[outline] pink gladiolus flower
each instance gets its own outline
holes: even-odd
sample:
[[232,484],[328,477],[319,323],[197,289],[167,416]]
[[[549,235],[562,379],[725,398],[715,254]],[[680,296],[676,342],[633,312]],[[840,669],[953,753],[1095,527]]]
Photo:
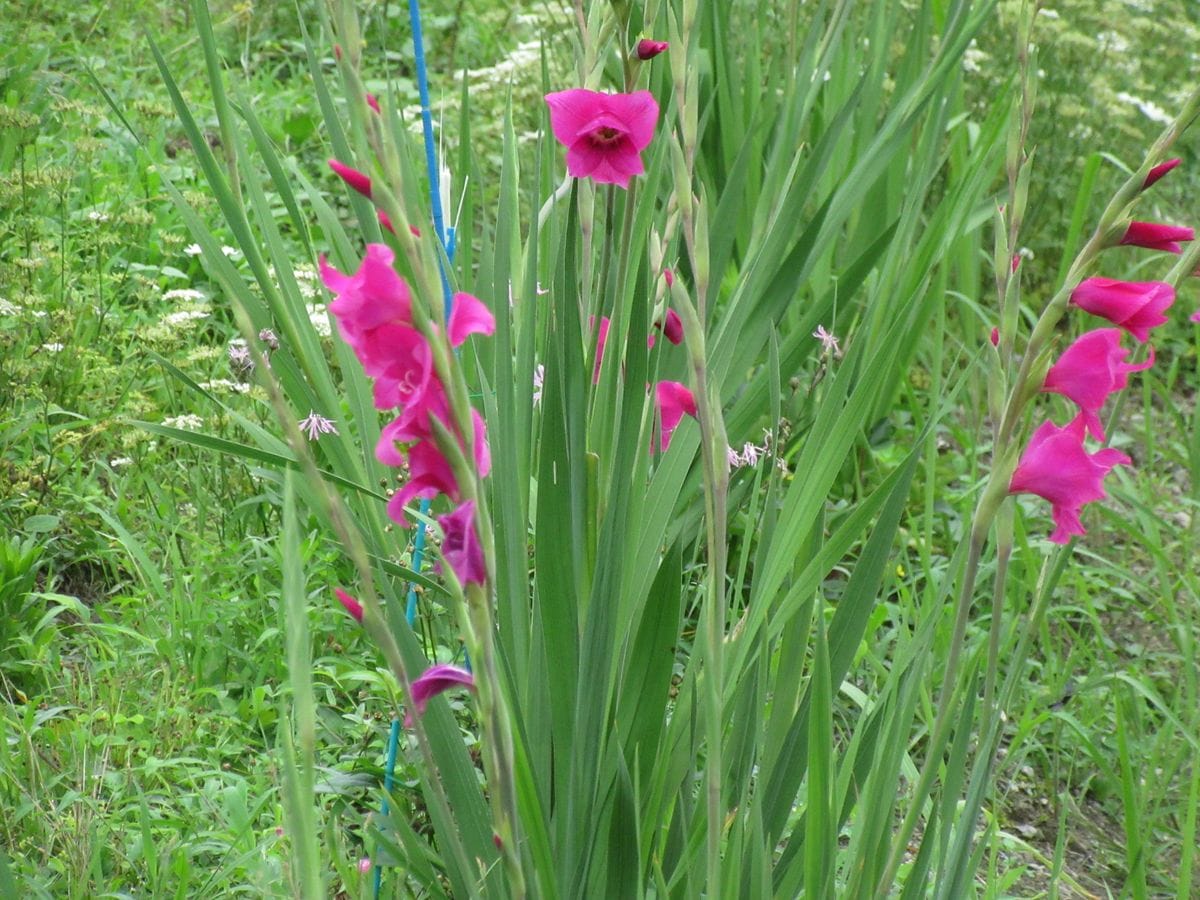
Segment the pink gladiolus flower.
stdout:
[[367,333],[355,349],[367,375],[374,379],[373,391],[376,409],[385,410],[418,402],[428,386],[433,375],[433,361],[432,350],[422,334],[406,325],[386,324]]
[[567,148],[566,164],[569,175],[576,178],[591,177],[598,183],[612,183],[627,189],[630,178],[645,171],[639,153],[651,142],[659,111],[658,106],[649,90],[628,94],[609,94],[581,89],[572,89],[546,95],[552,130],[556,139]]
[[990,342],[994,347],[998,347],[1000,339],[999,329],[996,327],[992,327],[989,337]]
[[347,593],[339,588],[335,588],[334,591],[337,598],[346,611],[357,621],[361,623],[363,619],[363,607],[357,600]]
[[636,46],[636,54],[639,59],[644,61],[649,60],[665,51],[669,48],[669,43],[664,41],[658,41],[647,39],[641,39]]
[[442,557],[453,571],[460,584],[465,587],[468,583],[484,584],[486,580],[486,568],[483,551],[474,522],[475,502],[468,499],[450,514],[437,517],[444,537],[441,547]]
[[450,342],[453,347],[458,347],[472,334],[493,335],[495,328],[495,320],[489,309],[478,299],[466,293],[460,292],[455,294],[447,328]]
[[457,686],[462,686],[474,691],[474,681],[471,673],[452,665],[438,664],[431,667],[411,683],[411,697],[413,709],[407,713],[404,724],[411,727],[413,711],[418,715],[423,715],[429,701],[435,696]]
[[1078,516],[1084,504],[1107,497],[1102,480],[1115,465],[1128,465],[1132,462],[1123,452],[1109,448],[1089,454],[1083,446],[1084,424],[1080,416],[1062,429],[1050,421],[1044,422],[1033,435],[1014,473],[1009,486],[1009,494],[1033,493],[1047,500],[1052,504],[1052,517],[1056,527],[1049,539],[1057,543],[1067,543],[1072,535],[1086,534]]
[[668,449],[671,437],[685,413],[694,417],[697,415],[697,406],[692,392],[682,383],[671,381],[661,381],[656,386],[656,398],[661,424],[660,451],[664,452]]
[[1174,303],[1175,291],[1171,285],[1163,282],[1124,282],[1106,278],[1092,277],[1081,282],[1072,292],[1070,302],[1087,312],[1101,317],[1124,329],[1140,343],[1148,339],[1150,330],[1168,321],[1163,312]]
[[1194,232],[1191,228],[1139,221],[1132,221],[1119,243],[1123,245],[1131,245],[1148,249],[1165,251],[1177,254],[1181,253],[1180,242],[1188,242],[1194,239]]
[[381,110],[379,102],[376,96],[371,93],[366,93],[365,98],[368,105],[376,114],[380,114]]
[[404,506],[415,498],[431,498],[440,493],[456,499],[458,495],[458,485],[451,466],[439,449],[431,440],[419,440],[407,450],[406,459],[409,471],[409,481],[388,500],[387,515],[401,527],[408,527],[408,522],[404,514]]
[[1150,187],[1182,162],[1180,158],[1174,158],[1165,161],[1153,167],[1147,175],[1143,183],[1143,190]]
[[328,163],[330,167],[348,186],[369,199],[372,195],[371,179],[363,173],[334,159],[329,159]]
[[1140,371],[1150,367],[1154,362],[1153,347],[1147,361],[1141,364],[1131,364],[1124,362],[1129,352],[1120,346],[1121,330],[1114,328],[1096,330],[1086,333],[1069,346],[1048,372],[1042,390],[1061,394],[1077,404],[1087,431],[1100,442],[1105,439],[1102,424],[1098,414],[1109,394],[1126,387],[1129,372]]
[[1189,317],[1189,321],[1194,322],[1200,322],[1200,311],[1198,311]]
[[320,260],[321,275],[326,287],[338,296],[328,307],[337,319],[341,337],[357,351],[367,332],[388,323],[411,325],[411,298],[407,284],[393,269],[394,252],[385,244],[369,244],[359,270],[353,275],[345,275]]
[[663,276],[667,284],[668,288],[673,287],[674,282],[674,278],[673,271],[669,268],[665,268],[663,271]]

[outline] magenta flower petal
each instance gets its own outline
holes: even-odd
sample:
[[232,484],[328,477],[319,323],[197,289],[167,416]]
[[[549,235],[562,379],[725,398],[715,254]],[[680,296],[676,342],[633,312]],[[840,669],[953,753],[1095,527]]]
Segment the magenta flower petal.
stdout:
[[1150,330],[1167,322],[1167,317],[1163,313],[1175,301],[1175,289],[1165,282],[1124,282],[1105,278],[1093,277],[1084,280],[1072,291],[1070,302],[1087,312],[1101,317],[1124,329],[1140,342],[1148,340]]
[[567,148],[567,171],[573,177],[591,177],[599,183],[613,183],[627,188],[630,178],[645,171],[639,154],[652,140],[658,116],[658,105],[649,91],[640,91],[629,94],[609,94],[581,89],[573,89],[545,95],[550,110],[551,128],[556,139]]
[[461,686],[473,691],[475,686],[472,674],[455,666],[446,664],[439,664],[430,667],[420,676],[411,683],[411,697],[413,709],[407,713],[404,724],[411,727],[413,711],[418,715],[423,715],[430,699],[452,688]]
[[1180,158],[1174,158],[1165,161],[1155,166],[1149,171],[1143,183],[1143,190],[1150,187],[1182,162]]
[[1103,428],[1098,414],[1110,394],[1125,388],[1129,372],[1144,370],[1154,363],[1153,348],[1148,360],[1141,364],[1131,364],[1124,362],[1129,352],[1120,346],[1121,331],[1115,328],[1094,330],[1083,335],[1067,348],[1048,372],[1042,390],[1061,394],[1077,404],[1087,430],[1096,440],[1104,441]]
[[363,619],[363,607],[357,600],[347,593],[339,588],[335,588],[334,591],[337,598],[346,611],[357,621],[361,623]]
[[1084,425],[1081,417],[1061,428],[1050,421],[1044,422],[1033,435],[1010,481],[1009,494],[1030,493],[1040,496],[1050,502],[1056,527],[1049,539],[1057,543],[1067,543],[1072,535],[1085,534],[1078,515],[1085,504],[1107,497],[1102,480],[1116,464],[1130,465],[1129,456],[1110,448],[1089,455],[1083,445]]
[[1138,221],[1131,221],[1119,244],[1136,246],[1148,249],[1165,251],[1177,254],[1181,253],[1180,242],[1188,242],[1194,239],[1193,229],[1185,227]]
[[671,381],[661,381],[656,386],[656,398],[661,424],[660,451],[665,452],[668,448],[672,434],[685,414],[695,417],[697,413],[697,406],[692,392],[682,383]]
[[365,98],[368,105],[376,114],[380,114],[381,110],[379,102],[376,96],[371,93],[366,93]]
[[666,312],[664,321],[661,324],[662,331],[668,340],[675,345],[680,345],[684,338],[682,321],[679,315],[673,310],[668,308]]
[[330,167],[348,186],[369,199],[372,195],[371,179],[363,173],[334,159],[329,159],[328,163]]
[[486,567],[483,550],[475,525],[475,502],[468,499],[451,513],[437,518],[444,536],[441,546],[441,556],[450,567],[461,585],[465,586],[470,583],[482,584],[486,583]]
[[491,336],[495,330],[495,318],[483,302],[471,295],[461,292],[454,295],[452,308],[448,324],[448,336],[453,347],[458,347],[472,334],[478,333]]

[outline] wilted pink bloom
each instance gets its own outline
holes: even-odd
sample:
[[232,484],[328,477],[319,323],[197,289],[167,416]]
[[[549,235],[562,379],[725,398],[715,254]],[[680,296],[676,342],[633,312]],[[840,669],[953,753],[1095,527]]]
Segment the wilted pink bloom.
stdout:
[[341,589],[335,587],[334,591],[337,598],[348,613],[357,621],[361,623],[363,619],[363,607],[357,600]]
[[1099,441],[1105,440],[1102,424],[1098,414],[1109,394],[1126,387],[1128,373],[1143,370],[1151,366],[1154,360],[1153,347],[1147,361],[1141,364],[1131,364],[1124,362],[1129,352],[1120,346],[1122,332],[1115,328],[1093,330],[1083,335],[1068,347],[1048,372],[1042,390],[1061,394],[1077,404],[1087,431]]
[[419,716],[423,714],[429,701],[435,696],[456,686],[462,686],[474,691],[474,681],[471,673],[452,665],[438,664],[429,668],[411,684],[412,704],[413,708],[405,717],[405,727],[411,726],[413,709]]
[[630,178],[645,171],[639,154],[652,140],[658,114],[658,105],[649,91],[640,91],[630,94],[609,94],[581,89],[546,94],[552,130],[557,140],[567,148],[566,164],[569,175],[576,178],[590,177],[600,183],[613,183],[627,189]]
[[656,386],[656,399],[661,423],[659,451],[664,452],[668,449],[672,434],[685,413],[694,417],[697,415],[697,406],[692,392],[682,383],[671,381],[660,381]]
[[1056,527],[1049,539],[1057,543],[1067,543],[1071,535],[1086,534],[1078,516],[1084,504],[1107,497],[1102,480],[1116,464],[1129,465],[1132,461],[1122,452],[1108,447],[1090,455],[1083,446],[1084,426],[1081,416],[1061,429],[1050,421],[1044,422],[1033,435],[1014,473],[1009,486],[1009,494],[1032,493],[1050,501]]
[[366,93],[365,98],[368,105],[375,113],[380,114],[381,110],[379,102],[376,96],[371,93]]
[[1166,251],[1177,254],[1181,253],[1180,242],[1187,242],[1194,239],[1193,229],[1185,227],[1137,221],[1131,221],[1119,244],[1136,246],[1148,249]]
[[472,334],[493,335],[495,328],[495,320],[490,311],[482,301],[466,293],[460,292],[455,294],[447,328],[450,342],[453,347],[458,347]]
[[469,499],[451,513],[437,518],[444,537],[441,547],[442,557],[453,571],[460,584],[465,587],[468,583],[484,584],[486,580],[486,568],[483,551],[475,525],[475,502]]
[[[600,376],[601,365],[605,349],[610,320],[606,317],[602,317],[597,331],[596,346],[596,353],[593,372],[593,384],[599,384]],[[589,320],[589,325],[594,325],[594,317]]]
[[636,54],[639,59],[644,61],[649,60],[667,50],[669,46],[669,42],[643,39],[638,42],[636,49]]
[[1143,183],[1143,190],[1150,187],[1182,162],[1180,158],[1174,158],[1165,161],[1153,167],[1147,175]]
[[369,199],[372,195],[371,179],[363,173],[334,159],[329,159],[328,163],[330,167],[348,186]]
[[1139,342],[1146,342],[1150,330],[1168,321],[1163,312],[1174,303],[1175,291],[1171,285],[1163,282],[1125,282],[1093,276],[1081,282],[1072,292],[1070,302],[1087,312],[1104,318],[1124,329]]

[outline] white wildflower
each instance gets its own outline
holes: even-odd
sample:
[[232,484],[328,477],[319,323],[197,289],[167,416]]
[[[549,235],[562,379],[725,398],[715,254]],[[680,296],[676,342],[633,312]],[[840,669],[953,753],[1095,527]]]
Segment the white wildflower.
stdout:
[[227,245],[223,245],[221,251],[228,259],[237,259],[241,258],[242,254],[240,250],[234,247]]
[[1152,121],[1161,124],[1170,124],[1174,121],[1171,115],[1151,101],[1143,100],[1125,92],[1119,92],[1116,96],[1118,100],[1135,106],[1148,118]]
[[22,306],[15,304],[4,298],[0,297],[0,315],[9,316],[15,316],[20,314],[23,310]]
[[130,465],[132,464],[133,460],[128,457],[117,457],[110,460],[109,463],[110,467],[115,469]]
[[193,257],[201,255],[203,251],[201,246],[197,243],[193,243],[184,248],[183,252],[187,255]]
[[199,387],[205,390],[223,392],[228,392],[246,394],[250,389],[250,385],[242,382],[235,382],[228,379],[215,379],[205,382],[199,383]]
[[330,337],[332,332],[328,317],[326,311],[326,305],[318,303],[306,304],[307,313],[312,326],[319,336],[324,337]]
[[194,321],[205,319],[210,315],[207,311],[195,309],[186,309],[171,313],[163,317],[161,324],[168,328],[175,329],[185,327]]
[[185,414],[178,416],[165,418],[162,423],[163,425],[184,430],[200,430],[204,425],[204,421],[200,416],[193,414]]
[[50,343],[46,343],[42,344],[42,349],[48,352],[55,353],[60,353],[64,348],[64,344],[57,342]]
[[190,288],[179,288],[166,291],[161,298],[164,300],[200,301],[206,299],[205,294],[198,290]]
[[97,210],[88,211],[87,217],[91,222],[101,223],[109,221],[110,216],[106,213]]

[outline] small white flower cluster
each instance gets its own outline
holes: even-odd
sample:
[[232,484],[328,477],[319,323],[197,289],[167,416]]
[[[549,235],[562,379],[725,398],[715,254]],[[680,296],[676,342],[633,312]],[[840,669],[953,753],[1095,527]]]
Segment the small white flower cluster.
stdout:
[[87,217],[91,222],[101,223],[109,221],[110,218],[108,214],[97,210],[93,210],[87,213]]
[[169,329],[174,330],[186,327],[192,322],[208,318],[210,314],[207,311],[198,309],[184,309],[168,314],[161,319],[161,324]]
[[166,291],[162,296],[162,299],[168,301],[178,300],[187,301],[203,301],[207,299],[205,294],[198,290],[190,288],[179,288]]
[[307,313],[312,326],[319,336],[324,337],[330,337],[332,332],[331,326],[328,317],[325,304],[317,303],[308,303],[306,306]]
[[47,343],[42,345],[42,349],[48,352],[55,353],[60,353],[64,348],[64,344],[57,342]]
[[962,67],[965,72],[973,74],[978,73],[982,70],[981,64],[989,58],[988,54],[979,48],[976,40],[972,39],[970,43],[963,54],[962,63]]
[[197,243],[193,243],[184,248],[183,252],[190,257],[195,257],[201,255],[203,251],[201,246]]
[[249,392],[250,388],[250,384],[243,382],[237,382],[227,379],[215,379],[208,381],[199,383],[199,387],[205,390],[224,392],[245,394]]
[[180,429],[196,431],[204,427],[204,421],[200,416],[193,414],[184,414],[179,416],[165,418],[162,423],[163,425]]
[[1166,125],[1174,121],[1173,117],[1163,109],[1151,101],[1140,99],[1126,92],[1118,92],[1115,97],[1121,101],[1136,106],[1142,114],[1155,123]]
[[0,297],[0,315],[7,316],[17,316],[25,309],[21,306],[13,303],[5,298]]

